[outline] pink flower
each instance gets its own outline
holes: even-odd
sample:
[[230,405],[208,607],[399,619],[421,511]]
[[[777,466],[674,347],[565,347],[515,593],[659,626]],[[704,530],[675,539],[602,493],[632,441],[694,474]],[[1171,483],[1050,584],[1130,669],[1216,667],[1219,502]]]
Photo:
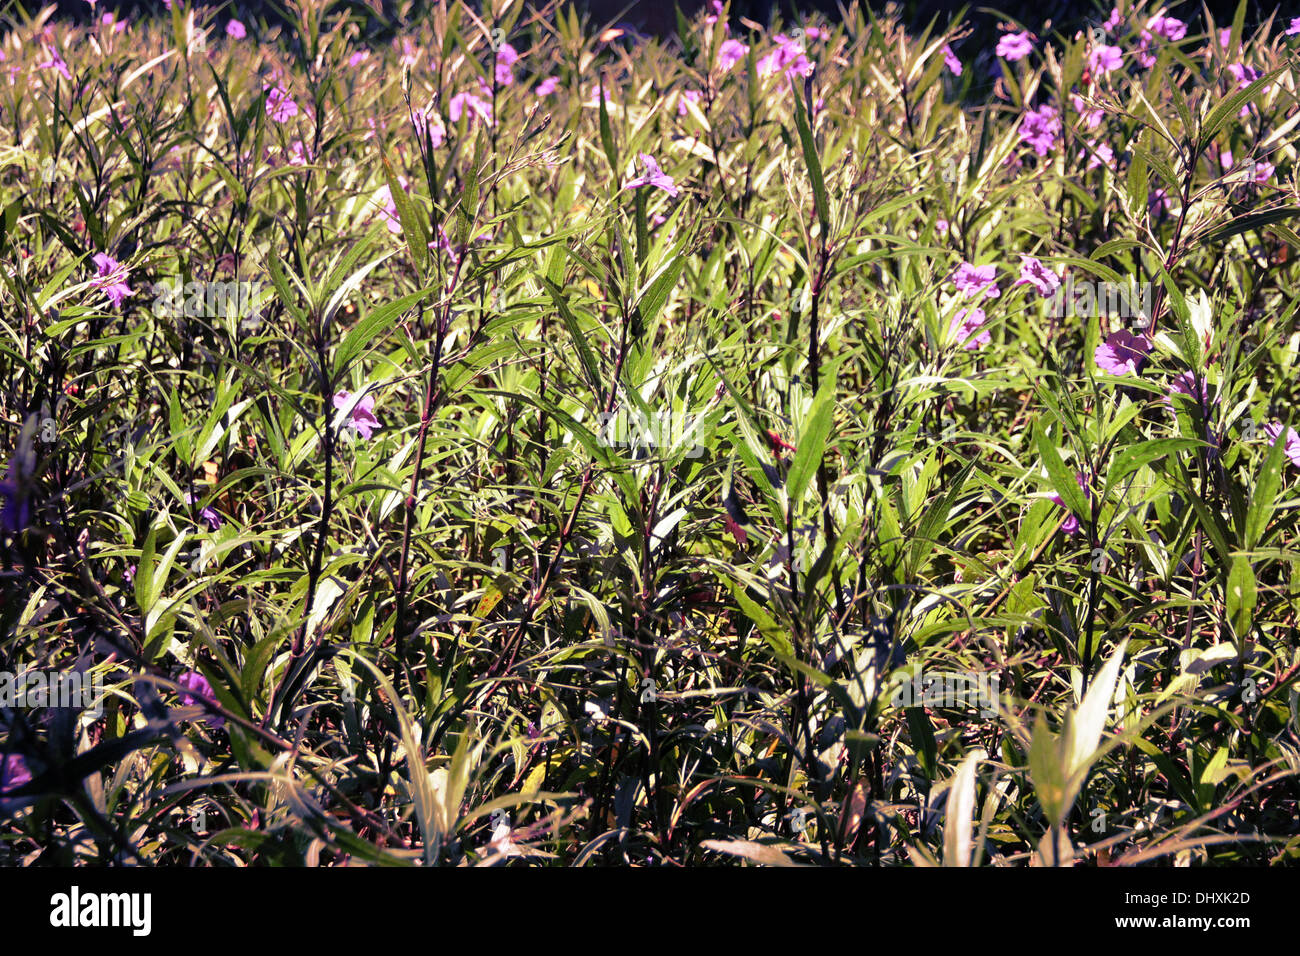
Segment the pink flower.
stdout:
[[[224,522],[220,515],[215,509],[210,506],[205,506],[200,511],[200,516],[208,525],[210,529],[215,531],[222,526]],[[192,505],[198,502],[199,498],[189,491],[185,496],[186,503]]]
[[954,54],[949,45],[945,44],[942,49],[942,53],[946,68],[956,76],[961,76],[963,71],[963,66],[961,61]]
[[[372,203],[380,209],[381,215],[387,220],[387,227],[390,232],[395,235],[402,233],[402,228],[399,215],[389,186],[385,185],[378,189],[372,199]],[[409,182],[405,176],[398,176],[398,183],[404,191],[408,188]]]
[[[1197,395],[1196,382],[1196,376],[1190,371],[1185,371],[1180,373],[1173,379],[1168,397],[1170,401],[1177,396],[1182,396],[1195,400]],[[1201,405],[1209,405],[1208,382],[1203,376],[1200,382],[1199,396]],[[1214,403],[1220,402],[1217,395]]]
[[1033,51],[1033,44],[1028,34],[1023,32],[1005,33],[999,40],[995,50],[995,54],[1010,62],[1016,61],[1025,57]]
[[93,260],[98,268],[97,276],[91,280],[91,288],[103,289],[114,306],[119,306],[125,298],[134,295],[134,291],[126,284],[129,273],[127,269],[115,259],[103,253],[95,253]]
[[305,166],[310,164],[314,159],[309,146],[299,139],[296,139],[291,142],[288,152],[288,164],[296,166]]
[[741,41],[733,39],[726,39],[719,47],[718,56],[719,68],[724,72],[730,72],[734,65],[745,58],[750,48]]
[[[196,671],[187,671],[177,679],[178,686],[185,689],[179,692],[179,700],[182,706],[192,706],[198,704],[202,698],[216,704],[216,698],[210,683],[202,674]],[[225,721],[223,717],[205,715],[202,719],[210,723],[214,729],[219,729],[224,725]]]
[[458,123],[463,115],[468,115],[481,121],[484,125],[491,126],[493,122],[492,105],[472,93],[462,92],[453,96],[448,105],[448,110],[451,121]]
[[688,108],[687,103],[698,103],[702,96],[702,92],[698,90],[687,89],[682,91],[678,103],[677,109],[679,116],[685,116],[688,112]]
[[[1295,429],[1287,427],[1284,452],[1294,465],[1300,467],[1300,438]],[[1271,445],[1276,445],[1282,434],[1283,427],[1281,423],[1275,422],[1265,426],[1264,431]]]
[[1262,184],[1267,182],[1273,175],[1275,171],[1275,166],[1267,161],[1257,161],[1253,164],[1253,179],[1255,183]]
[[1225,149],[1220,151],[1219,160],[1221,168],[1226,171],[1232,167],[1234,163],[1233,154],[1229,151]]
[[990,343],[991,337],[988,331],[982,328],[986,319],[985,313],[979,308],[959,309],[954,316],[949,329],[950,333],[956,333],[958,343],[962,343],[963,350],[974,350]]
[[495,66],[495,78],[498,85],[505,86],[512,85],[514,78],[512,67],[519,58],[519,54],[512,45],[503,42],[497,52]]
[[940,234],[946,234],[950,226],[949,222],[945,219],[939,219],[936,223],[936,231]]
[[348,60],[348,64],[350,67],[354,67],[358,66],[368,58],[370,54],[368,50],[359,50],[351,55]]
[[1147,30],[1143,30],[1140,36],[1140,40],[1138,48],[1135,55],[1140,66],[1145,69],[1149,69],[1153,67],[1157,60],[1156,56],[1150,52],[1153,46],[1153,34]]
[[995,298],[1000,296],[1000,291],[996,284],[997,267],[993,264],[977,267],[963,261],[957,268],[951,278],[960,294],[967,297],[976,297],[982,290],[985,298]]
[[1100,123],[1103,116],[1103,110],[1099,108],[1089,109],[1081,96],[1071,93],[1071,107],[1078,113],[1084,126],[1089,129],[1096,129]]
[[234,39],[242,39],[246,37],[247,33],[245,26],[240,21],[232,19],[226,25],[225,31],[228,36]]
[[[373,431],[382,425],[373,413],[374,403],[374,396],[364,395],[352,410],[346,427],[353,428],[361,438],[368,440],[372,437]],[[346,391],[340,391],[333,397],[333,404],[336,409],[341,409],[347,406],[351,394]]]
[[1097,366],[1105,372],[1118,376],[1136,374],[1151,348],[1150,341],[1143,335],[1135,335],[1127,330],[1119,330],[1109,335],[1105,341],[1096,348],[1094,356]]
[[0,765],[0,794],[9,793],[22,787],[32,780],[32,773],[25,759],[19,754],[14,753],[6,755]]
[[1022,118],[1019,131],[1021,140],[1031,146],[1039,157],[1046,156],[1054,149],[1062,126],[1058,110],[1053,105],[1045,105],[1036,110],[1027,111]]
[[446,142],[446,129],[432,104],[422,110],[415,110],[412,114],[413,124],[422,142],[427,139],[435,149],[441,146]]
[[55,69],[61,74],[63,78],[70,81],[72,78],[71,74],[66,63],[57,50],[46,50],[50,58],[36,65],[38,69]]
[[1171,41],[1181,40],[1186,36],[1187,30],[1186,24],[1182,21],[1173,17],[1155,16],[1148,21],[1147,28],[1154,34],[1162,36]]
[[1172,207],[1172,203],[1165,188],[1158,187],[1151,191],[1148,197],[1148,207],[1151,214],[1157,218],[1162,218],[1167,215]]
[[1220,45],[1224,50],[1228,49],[1231,41],[1231,28],[1224,28],[1219,31],[1218,37]]
[[101,18],[101,23],[103,27],[110,28],[113,33],[119,33],[124,31],[128,23],[124,20],[120,21],[116,20],[115,15],[111,12],[105,12]]
[[1114,158],[1113,151],[1109,145],[1103,142],[1094,142],[1082,151],[1080,158],[1088,158],[1086,170],[1091,170],[1103,165],[1111,168]]
[[[711,26],[717,22],[723,15],[724,11],[724,4],[719,0],[711,0],[710,5],[713,9],[713,14],[707,15],[704,19],[705,24]],[[724,21],[724,29],[728,26]]]
[[[802,39],[792,39],[783,34],[776,34],[773,38],[777,45],[775,49],[757,62],[757,71],[760,76],[767,76],[782,71],[788,79],[797,76],[806,77],[812,74],[814,66],[805,55]],[[807,35],[814,36],[810,30]]]
[[663,190],[673,197],[677,196],[679,191],[672,178],[663,172],[654,158],[647,154],[639,153],[640,159],[645,169],[645,173],[640,177],[634,178],[625,185],[624,191],[645,186],[652,186]]
[[544,97],[552,95],[555,91],[559,84],[558,78],[553,75],[542,80],[536,87],[534,91],[537,97]]
[[1106,32],[1112,32],[1121,23],[1122,19],[1119,9],[1115,6],[1107,19],[1103,24],[1103,26]]
[[1262,75],[1261,71],[1246,64],[1236,63],[1231,63],[1227,65],[1228,72],[1237,80],[1239,89],[1243,89],[1247,87]]
[[1040,260],[1032,256],[1021,254],[1021,270],[1020,277],[1014,285],[1032,285],[1042,297],[1047,298],[1053,296],[1060,287],[1061,281],[1057,275],[1042,264]]
[[1088,58],[1088,65],[1091,72],[1097,75],[1102,75],[1110,72],[1120,67],[1122,63],[1122,52],[1119,47],[1102,44],[1095,47],[1090,51]]
[[283,123],[299,113],[299,107],[286,90],[278,86],[267,86],[266,109],[267,116],[274,122]]
[[1290,36],[1300,34],[1300,17],[1291,19],[1289,27],[1284,35]]

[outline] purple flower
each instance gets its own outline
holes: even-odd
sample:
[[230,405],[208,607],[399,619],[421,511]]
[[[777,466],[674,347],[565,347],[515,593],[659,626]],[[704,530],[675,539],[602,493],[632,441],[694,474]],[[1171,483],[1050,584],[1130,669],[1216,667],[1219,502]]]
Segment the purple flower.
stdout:
[[[182,706],[192,706],[198,704],[202,698],[216,704],[216,698],[210,683],[199,671],[187,671],[177,679],[178,686],[185,689],[179,692],[179,700]],[[208,721],[214,729],[220,729],[225,723],[224,718],[217,715],[205,716],[201,719]]]
[[[374,403],[374,396],[364,395],[352,410],[347,427],[353,428],[363,439],[369,440],[372,436],[374,430],[382,425],[373,413]],[[346,391],[340,391],[333,397],[333,404],[336,409],[342,409],[349,403],[350,393]]]
[[648,154],[640,153],[640,159],[646,172],[640,177],[634,178],[625,185],[624,190],[638,188],[644,186],[652,186],[663,190],[673,197],[677,196],[679,191],[672,178],[663,172],[654,158]]
[[1159,187],[1151,191],[1148,197],[1148,207],[1151,214],[1157,218],[1162,218],[1167,215],[1172,207],[1172,202],[1169,197],[1167,191],[1163,188]]
[[[1284,450],[1286,455],[1295,466],[1300,467],[1300,437],[1294,429],[1288,427],[1286,437]],[[1278,421],[1265,426],[1264,430],[1271,445],[1276,445],[1282,434],[1283,426]]]
[[1027,111],[1022,118],[1019,131],[1020,138],[1034,149],[1035,153],[1040,157],[1047,156],[1055,146],[1062,127],[1058,109],[1051,105],[1045,105],[1036,110]]
[[23,786],[32,780],[32,773],[24,758],[18,754],[8,754],[0,764],[0,794],[9,793]]
[[946,68],[956,76],[961,76],[963,71],[963,66],[961,61],[954,54],[949,45],[945,44],[942,49],[942,53]]
[[[1061,526],[1061,530],[1068,534],[1072,535],[1078,532],[1080,527],[1080,522],[1077,516],[1069,512]],[[1091,494],[1084,475],[1076,472],[1076,480],[1080,487],[1085,493],[1087,500],[1091,501]],[[1059,506],[1065,508],[1065,503],[1057,493],[1052,493],[1049,498]]]
[[98,270],[96,277],[91,280],[91,288],[104,290],[113,305],[119,306],[124,298],[134,295],[133,290],[125,283],[130,273],[118,261],[103,253],[96,253],[93,258]]
[[266,108],[267,115],[273,122],[283,123],[299,113],[299,108],[288,92],[281,87],[277,85],[267,87]]
[[1252,164],[1253,168],[1253,182],[1260,184],[1266,183],[1273,175],[1275,171],[1275,166],[1265,161],[1257,161]]
[[0,512],[0,529],[15,535],[27,527],[31,519],[31,510],[27,488],[27,479],[35,470],[35,459],[31,449],[20,446],[11,458],[5,479],[0,482],[0,497],[5,502]]
[[[215,531],[223,525],[224,521],[218,512],[210,506],[205,506],[200,511],[200,516],[208,525],[210,529]],[[185,497],[186,503],[192,505],[198,502],[200,499],[188,491]]]
[[1119,68],[1122,63],[1122,52],[1119,47],[1102,44],[1097,46],[1090,51],[1088,58],[1089,69],[1093,74],[1102,75]]
[[941,234],[946,234],[950,226],[949,222],[945,219],[939,219],[936,223],[936,231]]
[[245,26],[240,21],[232,19],[226,25],[225,31],[228,36],[234,39],[242,39],[246,37],[247,33]]
[[559,82],[558,78],[553,75],[542,80],[536,87],[534,91],[537,97],[544,97],[552,95],[558,86]]
[[1103,116],[1103,110],[1099,108],[1088,108],[1082,97],[1074,93],[1070,95],[1072,108],[1078,113],[1084,126],[1089,129],[1096,129],[1100,123]]
[[995,54],[1010,62],[1016,61],[1025,57],[1033,51],[1033,44],[1028,34],[1023,32],[1006,33],[1000,38],[995,49]]
[[957,340],[966,351],[974,350],[990,343],[991,337],[988,331],[982,328],[986,319],[985,313],[980,308],[962,308],[955,314],[950,325],[950,333],[956,331]]
[[1142,68],[1149,69],[1155,65],[1156,61],[1156,56],[1150,52],[1153,46],[1153,34],[1147,30],[1143,30],[1140,36],[1140,40],[1136,56],[1138,62]]
[[736,63],[744,59],[750,49],[747,45],[737,39],[728,39],[723,41],[719,48],[718,55],[719,68],[725,73],[730,71]]
[[1171,41],[1181,40],[1186,36],[1187,30],[1186,24],[1182,21],[1173,17],[1155,16],[1148,21],[1147,29],[1153,33],[1162,36]]
[[699,90],[687,89],[682,91],[681,96],[678,102],[678,112],[679,116],[685,116],[688,112],[688,108],[687,103],[698,103],[702,96],[702,92]]
[[1103,142],[1093,142],[1081,152],[1080,159],[1087,158],[1086,170],[1091,170],[1103,165],[1110,167],[1114,159],[1113,151],[1109,145]]
[[1135,335],[1127,330],[1119,330],[1109,335],[1105,341],[1096,348],[1094,358],[1098,367],[1108,373],[1119,376],[1136,374],[1151,348],[1151,342],[1143,335]]
[[1289,27],[1284,35],[1290,36],[1300,34],[1300,17],[1291,19]]
[[1106,32],[1111,32],[1123,21],[1118,7],[1114,7],[1111,13],[1103,25]]
[[1225,50],[1229,48],[1231,40],[1231,28],[1224,28],[1219,30],[1219,35],[1218,35],[1220,46]]
[[1013,285],[1032,285],[1042,297],[1048,298],[1054,295],[1060,287],[1061,281],[1057,275],[1042,264],[1040,260],[1032,256],[1021,254],[1021,268],[1020,277]]
[[469,91],[456,94],[451,99],[448,106],[449,117],[452,121],[458,123],[463,115],[468,115],[481,121],[484,125],[491,126],[493,122],[492,105]]
[[802,39],[793,39],[783,34],[777,34],[772,38],[777,45],[775,49],[758,61],[756,68],[760,77],[782,72],[789,78],[797,76],[806,77],[812,74],[814,66],[805,55]]
[[1231,63],[1226,66],[1229,72],[1237,82],[1239,90],[1247,87],[1262,76],[1261,71],[1246,64],[1236,63]]
[[959,294],[968,297],[976,296],[983,290],[983,298],[995,298],[1001,295],[996,283],[997,266],[993,264],[978,267],[964,262],[957,267],[952,278]]
[[49,59],[37,64],[37,69],[54,69],[58,71],[64,79],[71,81],[72,77],[69,71],[66,63],[57,50],[48,50]]
[[[1182,396],[1195,400],[1197,396],[1196,383],[1196,376],[1190,371],[1185,371],[1180,373],[1173,379],[1168,397],[1170,401],[1177,396]],[[1200,381],[1199,398],[1200,404],[1206,407],[1209,403],[1208,382],[1203,376]],[[1218,405],[1219,399],[1216,395],[1215,402]]]
[[495,66],[495,78],[498,85],[505,86],[512,85],[514,78],[512,67],[519,58],[519,54],[512,45],[503,42],[497,52]]

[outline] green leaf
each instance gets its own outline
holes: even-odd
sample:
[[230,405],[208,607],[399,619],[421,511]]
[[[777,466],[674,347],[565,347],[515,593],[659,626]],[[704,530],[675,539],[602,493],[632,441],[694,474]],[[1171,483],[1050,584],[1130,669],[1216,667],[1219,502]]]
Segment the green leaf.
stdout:
[[1256,578],[1250,560],[1244,555],[1239,554],[1233,558],[1228,575],[1225,599],[1225,607],[1226,615],[1239,641],[1244,639],[1249,634],[1256,602],[1257,590]]
[[1262,541],[1264,532],[1272,515],[1278,491],[1281,486],[1285,452],[1287,430],[1285,426],[1278,440],[1271,446],[1263,464],[1248,504],[1243,539],[1244,550],[1252,550]]
[[787,490],[792,509],[797,509],[812,478],[823,459],[827,440],[833,422],[837,377],[833,374],[826,374],[823,379],[797,443],[797,449],[787,477]]
[[369,346],[372,339],[382,331],[394,327],[398,317],[436,289],[434,285],[409,294],[376,309],[355,325],[347,334],[335,353],[334,368],[335,377],[344,372],[352,362]]
[[829,207],[827,193],[821,163],[817,153],[815,142],[800,92],[792,78],[791,82],[795,108],[795,120],[801,142],[803,155],[814,195],[816,210],[824,241],[829,237]]
[[1071,512],[1082,521],[1090,521],[1090,512],[1086,497],[1078,483],[1076,475],[1068,471],[1054,443],[1047,435],[1047,430],[1044,425],[1038,430],[1037,442],[1040,455],[1054,489]]

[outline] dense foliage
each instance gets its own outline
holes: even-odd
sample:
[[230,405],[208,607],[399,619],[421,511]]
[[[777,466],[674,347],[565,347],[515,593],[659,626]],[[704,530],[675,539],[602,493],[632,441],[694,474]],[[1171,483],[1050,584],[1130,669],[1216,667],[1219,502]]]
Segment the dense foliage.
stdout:
[[855,5],[838,23],[757,24],[717,8],[660,40],[580,19],[569,7],[445,5],[405,26],[391,47],[367,48],[355,7],[301,0],[289,30],[175,2],[151,22],[104,18],[88,30],[12,12],[0,62],[0,449],[0,662],[11,690],[37,672],[103,681],[98,707],[0,704],[0,858],[9,863],[398,864],[1278,864],[1300,860],[1300,710],[1296,525],[1300,438],[1291,428],[1299,345],[1295,172],[1297,22],[1217,23],[1204,11],[1124,5],[1071,35],[1006,22],[995,48],[977,48],[963,19],[914,34]]

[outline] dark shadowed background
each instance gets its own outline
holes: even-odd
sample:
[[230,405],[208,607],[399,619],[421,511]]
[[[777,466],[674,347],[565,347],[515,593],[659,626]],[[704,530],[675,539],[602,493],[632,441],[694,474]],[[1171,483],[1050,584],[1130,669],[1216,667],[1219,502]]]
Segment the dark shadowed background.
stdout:
[[[1108,0],[1006,0],[1000,2],[961,4],[936,0],[897,0],[898,7],[912,27],[924,26],[933,19],[942,27],[963,12],[975,27],[992,27],[998,18],[981,10],[990,6],[1036,30],[1050,19],[1054,29],[1072,30],[1103,20],[1113,4]],[[705,0],[680,0],[679,4],[662,0],[578,0],[578,7],[589,12],[597,23],[623,22],[644,32],[663,35],[676,30],[676,7],[691,16],[707,5]],[[835,21],[839,16],[836,0],[735,0],[730,5],[733,20],[740,15],[765,24],[778,17],[789,23],[799,11],[817,11]],[[271,22],[283,15],[283,5],[254,0],[238,0],[231,4],[203,4],[229,10],[242,19],[263,18]],[[133,19],[149,11],[163,11],[161,0],[99,0],[96,11],[112,10]],[[1257,23],[1275,12],[1289,17],[1300,13],[1300,4],[1277,4],[1248,0],[1246,23]],[[89,20],[92,10],[87,0],[58,0],[59,17],[82,20]],[[1206,5],[1219,23],[1230,23],[1237,6],[1236,0],[1210,0]],[[1173,3],[1169,12],[1188,21],[1193,28],[1200,23],[1201,3]],[[351,0],[352,7],[379,10],[390,20],[398,6],[389,0]],[[47,4],[30,1],[21,4],[16,0],[0,0],[0,7],[12,18],[20,5],[33,13]],[[869,0],[870,7],[884,9],[883,0]],[[426,9],[431,4],[424,0],[420,7]]]

